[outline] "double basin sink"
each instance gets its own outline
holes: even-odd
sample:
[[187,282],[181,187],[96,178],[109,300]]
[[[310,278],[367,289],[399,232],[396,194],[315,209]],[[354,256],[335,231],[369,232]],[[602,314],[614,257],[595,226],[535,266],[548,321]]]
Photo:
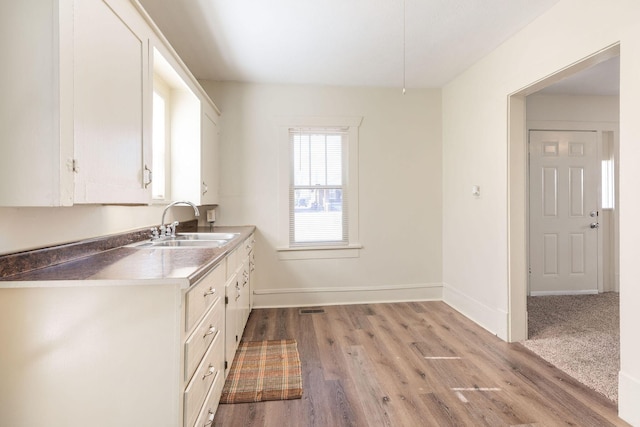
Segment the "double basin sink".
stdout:
[[156,239],[143,241],[129,245],[129,247],[140,248],[192,248],[196,247],[207,248],[215,248],[222,247],[226,245],[241,233],[192,233],[186,232],[184,233],[179,233],[174,236],[168,237],[163,237]]

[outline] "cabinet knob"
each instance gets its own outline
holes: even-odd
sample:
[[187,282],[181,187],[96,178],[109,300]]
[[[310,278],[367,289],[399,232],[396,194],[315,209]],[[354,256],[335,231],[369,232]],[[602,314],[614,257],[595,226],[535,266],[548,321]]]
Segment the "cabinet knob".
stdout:
[[202,185],[202,189],[203,187],[202,193],[203,197],[208,191],[208,187],[207,185],[203,180]]
[[215,293],[215,289],[212,287],[210,287],[209,290],[208,290],[204,293],[204,297],[206,297],[214,294]]

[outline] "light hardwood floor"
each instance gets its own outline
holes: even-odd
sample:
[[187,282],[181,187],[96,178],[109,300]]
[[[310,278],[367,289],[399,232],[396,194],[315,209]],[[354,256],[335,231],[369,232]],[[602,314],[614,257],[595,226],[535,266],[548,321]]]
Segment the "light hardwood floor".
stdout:
[[442,302],[375,304],[324,307],[324,314],[300,314],[297,308],[253,310],[242,339],[253,340],[293,338],[297,340],[302,363],[304,396],[299,400],[266,402],[247,404],[220,405],[215,418],[215,426],[530,426],[617,426],[628,425],[617,417],[615,404],[553,367],[518,344],[508,344],[487,332]]

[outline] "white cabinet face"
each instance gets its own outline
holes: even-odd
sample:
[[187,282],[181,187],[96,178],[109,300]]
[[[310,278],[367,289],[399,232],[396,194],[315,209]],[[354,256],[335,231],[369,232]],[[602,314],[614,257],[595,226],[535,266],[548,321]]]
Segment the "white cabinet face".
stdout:
[[74,145],[77,164],[75,190],[75,203],[147,203],[150,199],[150,189],[146,189],[145,182],[148,178],[144,165],[149,163],[146,158],[148,150],[145,125],[148,103],[149,78],[148,73],[148,44],[142,23],[138,25],[142,34],[135,33],[137,17],[132,8],[125,4],[118,4],[121,15],[102,1],[76,1],[74,19]]
[[219,133],[217,124],[210,113],[203,111],[202,116],[201,167],[201,201],[203,205],[218,204],[219,190]]
[[72,204],[73,174],[67,164],[73,156],[72,140],[66,132],[73,126],[72,81],[66,78],[72,65],[72,34],[64,29],[71,28],[72,6],[66,2],[20,1],[3,3],[0,21],[4,36],[0,38],[0,47],[3,56],[0,89],[0,166],[0,206],[56,206]]

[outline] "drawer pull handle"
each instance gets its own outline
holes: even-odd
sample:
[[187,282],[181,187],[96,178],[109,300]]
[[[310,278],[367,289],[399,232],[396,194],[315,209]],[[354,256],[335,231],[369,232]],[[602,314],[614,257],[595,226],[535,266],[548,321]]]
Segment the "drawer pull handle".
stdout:
[[215,372],[215,368],[214,366],[210,364],[208,368],[208,371],[203,375],[202,380],[204,380],[208,377],[214,374]]
[[212,287],[210,287],[209,290],[208,290],[204,293],[204,297],[206,297],[210,295],[212,295],[217,291]]
[[209,426],[213,424],[214,416],[214,414],[209,408],[208,413],[208,419],[204,426],[205,427]]
[[216,328],[212,325],[210,325],[210,327],[208,331],[203,335],[203,338],[206,338],[207,336],[215,334],[216,330]]

